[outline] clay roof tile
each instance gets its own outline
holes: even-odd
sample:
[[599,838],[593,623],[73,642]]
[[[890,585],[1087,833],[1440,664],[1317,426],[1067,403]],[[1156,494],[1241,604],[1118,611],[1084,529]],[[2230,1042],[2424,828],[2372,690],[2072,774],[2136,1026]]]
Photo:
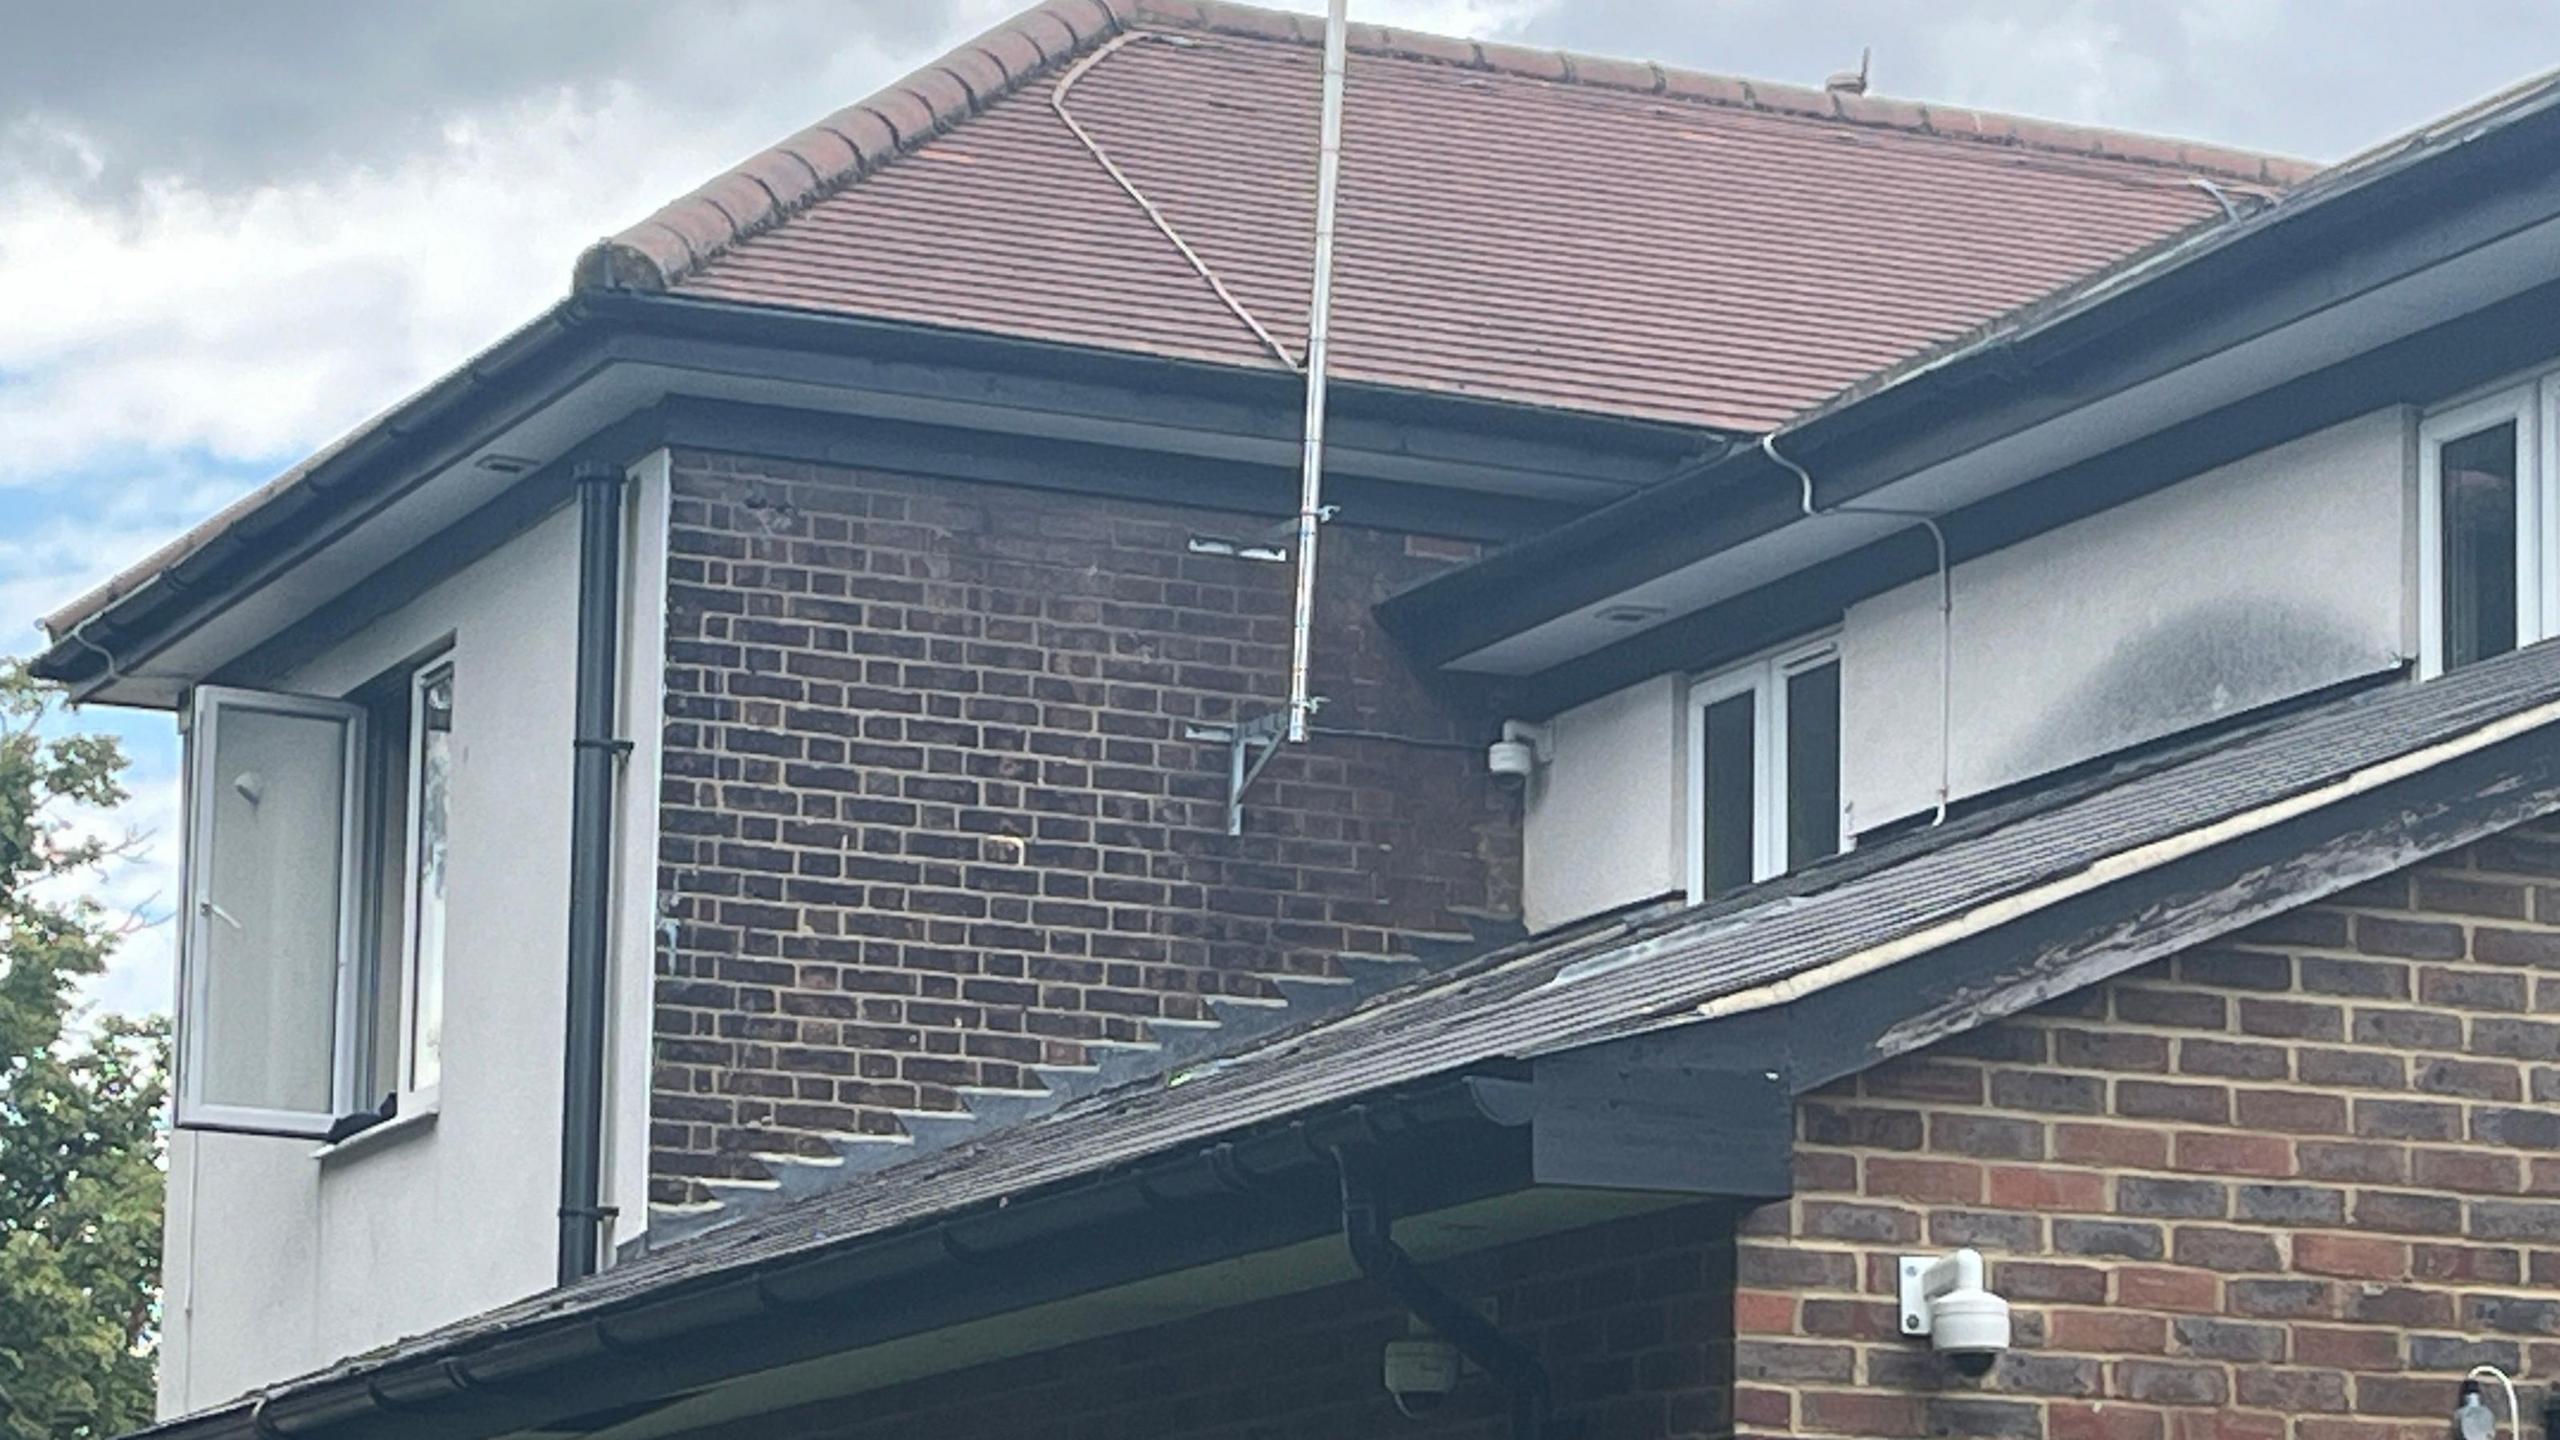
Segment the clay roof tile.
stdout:
[[[2082,126],[1365,25],[1353,27],[1336,317],[1338,362],[1347,377],[1734,429],[1766,427],[1873,371],[2222,212],[2195,177],[2252,191],[2300,177],[2308,167],[2228,149]],[[1218,0],[1049,0],[695,192],[581,260],[579,280],[1256,365],[1279,363],[1048,107],[1059,80],[1076,66],[1078,120],[1284,349],[1302,330],[1320,20]],[[920,150],[968,164],[907,163]]]

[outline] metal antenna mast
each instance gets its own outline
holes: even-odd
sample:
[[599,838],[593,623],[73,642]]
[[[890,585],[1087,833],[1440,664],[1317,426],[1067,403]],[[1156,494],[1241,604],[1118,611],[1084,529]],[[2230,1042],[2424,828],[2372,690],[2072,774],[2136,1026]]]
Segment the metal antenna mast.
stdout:
[[1308,692],[1318,533],[1324,518],[1322,490],[1328,339],[1347,40],[1347,0],[1330,0],[1325,39],[1317,194],[1305,372],[1306,389],[1289,704],[1287,714],[1287,739],[1295,744],[1307,740],[1309,716],[1320,700]]
[[1347,39],[1347,0],[1329,0],[1323,67],[1318,178],[1307,344],[1303,365],[1305,403],[1299,508],[1293,525],[1287,520],[1256,536],[1191,536],[1190,552],[1276,562],[1292,558],[1279,547],[1294,528],[1296,564],[1289,691],[1286,708],[1222,724],[1194,724],[1185,728],[1185,738],[1227,744],[1230,762],[1227,833],[1243,834],[1243,795],[1284,743],[1304,743],[1310,736],[1310,718],[1324,700],[1310,693],[1310,662],[1319,528],[1334,512],[1323,500],[1322,481],[1327,390],[1327,356]]

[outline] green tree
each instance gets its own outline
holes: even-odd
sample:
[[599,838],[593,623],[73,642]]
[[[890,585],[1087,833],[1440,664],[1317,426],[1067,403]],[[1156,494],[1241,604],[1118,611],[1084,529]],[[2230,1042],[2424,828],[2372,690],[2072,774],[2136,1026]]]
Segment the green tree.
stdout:
[[127,928],[94,901],[71,893],[80,878],[114,859],[121,847],[75,828],[72,814],[120,804],[123,755],[112,736],[55,733],[51,695],[14,662],[0,662],[0,1440],[111,1436],[151,1419],[162,1197],[161,1128],[167,1053],[164,1022],[112,1018],[75,1034],[75,986],[100,972]]

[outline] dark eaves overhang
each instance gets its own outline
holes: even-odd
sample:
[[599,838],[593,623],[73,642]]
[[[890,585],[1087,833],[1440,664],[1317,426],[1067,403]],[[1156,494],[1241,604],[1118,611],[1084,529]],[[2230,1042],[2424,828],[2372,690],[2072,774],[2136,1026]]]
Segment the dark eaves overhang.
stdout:
[[[53,640],[34,667],[82,698],[160,706],[364,578],[412,553],[452,554],[446,532],[485,510],[522,521],[567,501],[567,475],[581,462],[625,463],[665,443],[886,469],[923,467],[958,478],[1152,498],[1276,517],[1293,511],[1302,383],[1290,373],[970,331],[629,291],[576,292],[449,375],[43,621]],[[1641,488],[1716,437],[1652,422],[1381,385],[1337,384],[1331,462],[1350,521],[1502,540],[1536,532]]]
[[[2546,75],[2328,172],[2263,208],[2209,224],[1850,390],[1778,431],[1775,446],[1814,477],[1816,506],[1888,506],[1940,516],[1959,560],[2270,445],[2387,406],[2443,398],[2549,356],[2560,289],[2560,79]],[[1846,604],[1929,573],[1932,547],[1905,519],[1803,515],[1800,478],[1750,440],[1738,440],[1653,488],[1386,601],[1380,615],[1425,664],[1501,679],[1534,710],[1554,710],[1646,676],[1784,639],[1783,630],[1835,617]]]
[[[1649,1102],[1641,1112],[1595,1133],[1594,1117],[1623,1097],[1602,1075],[1580,1071],[1537,1080],[1524,1065],[1516,1075],[1460,1075],[1339,1104],[1092,1175],[832,1244],[805,1244],[765,1263],[735,1263],[718,1234],[686,1242],[699,1267],[660,1266],[648,1285],[620,1285],[616,1270],[438,1338],[415,1341],[138,1433],[159,1440],[258,1440],[350,1436],[373,1440],[483,1440],[526,1433],[582,1434],[612,1429],[744,1378],[792,1368],[1245,1256],[1325,1244],[1341,1233],[1343,1157],[1351,1155],[1405,1217],[1467,1210],[1535,1193],[1659,1194],[1653,1204],[1714,1196],[1756,1202],[1784,1194],[1791,1118],[1783,1093],[1765,1086],[1747,1124],[1735,1125],[1732,1085]],[[1233,1271],[1202,1309],[1251,1298]],[[1589,1223],[1590,1213],[1561,1209],[1543,1224]],[[1729,1140],[1705,1156],[1678,1142]],[[755,1412],[753,1399],[728,1402],[733,1414]]]

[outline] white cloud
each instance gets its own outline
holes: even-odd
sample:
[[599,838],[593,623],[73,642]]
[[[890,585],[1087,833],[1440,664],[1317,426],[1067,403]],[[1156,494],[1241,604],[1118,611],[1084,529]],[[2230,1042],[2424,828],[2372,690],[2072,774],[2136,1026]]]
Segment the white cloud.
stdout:
[[[399,399],[565,294],[574,259],[584,247],[838,106],[873,90],[920,57],[885,53],[852,24],[827,48],[805,43],[818,17],[799,6],[737,6],[715,40],[725,54],[793,56],[787,84],[770,84],[750,65],[693,73],[696,54],[660,85],[623,80],[554,88],[443,117],[427,138],[397,154],[242,188],[218,189],[180,174],[146,172],[110,195],[89,182],[116,160],[63,114],[0,129],[0,150],[81,156],[79,165],[0,164],[0,418],[0,486],[32,484],[107,452],[208,455],[223,460],[303,454]],[[1000,0],[948,5],[927,53],[1015,8]],[[704,85],[741,81],[731,93],[706,98]],[[309,136],[277,141],[308,150]]]
[[208,474],[199,468],[155,461],[132,472],[110,471],[108,479],[89,474],[72,481],[50,480],[43,491],[11,496],[4,513],[26,512],[27,518],[0,528],[0,653],[12,653],[36,637],[35,620],[166,542],[174,533],[230,500],[243,487],[237,472]]
[[721,138],[703,135],[671,146],[632,92],[616,88],[600,108],[582,109],[563,96],[446,127],[439,148],[402,167],[219,196],[167,178],[151,182],[124,208],[87,203],[65,184],[24,176],[0,200],[0,368],[0,431],[11,436],[0,483],[29,483],[107,452],[200,451],[225,459],[299,452],[364,418],[561,294],[580,246],[644,205],[718,165]]

